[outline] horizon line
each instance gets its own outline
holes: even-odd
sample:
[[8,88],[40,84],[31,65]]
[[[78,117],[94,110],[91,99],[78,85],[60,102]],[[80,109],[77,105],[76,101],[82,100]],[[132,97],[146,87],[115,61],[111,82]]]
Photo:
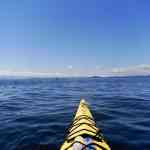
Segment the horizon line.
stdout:
[[86,68],[80,69],[75,68],[72,66],[68,68],[68,67],[65,69],[57,71],[58,70],[52,71],[53,70],[42,71],[24,70],[15,70],[5,69],[5,70],[0,69],[0,76],[4,76],[9,77],[7,76],[22,77],[89,77],[93,76],[102,77],[109,77],[116,76],[114,77],[127,76],[149,76],[150,74],[150,65],[148,64],[142,64],[140,65],[125,67],[111,68],[97,67],[86,70]]
[[93,75],[89,76],[66,76],[68,75],[64,76],[36,76],[22,75],[0,75],[0,78],[113,78],[114,76],[114,78],[129,77],[149,77],[150,75],[150,74],[146,75],[113,75],[101,76],[99,75],[100,76],[96,75],[91,76]]

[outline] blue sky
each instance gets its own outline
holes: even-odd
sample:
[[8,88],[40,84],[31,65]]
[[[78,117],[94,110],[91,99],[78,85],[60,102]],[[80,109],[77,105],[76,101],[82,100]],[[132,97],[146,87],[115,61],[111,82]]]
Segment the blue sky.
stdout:
[[67,75],[88,75],[115,74],[133,74],[145,74],[145,67],[146,69],[146,74],[150,72],[150,28],[150,8],[149,10],[150,1],[146,0],[76,0],[20,0],[22,1],[14,0],[1,0],[0,11],[0,74],[15,74],[19,73],[24,74],[35,74],[40,73]]

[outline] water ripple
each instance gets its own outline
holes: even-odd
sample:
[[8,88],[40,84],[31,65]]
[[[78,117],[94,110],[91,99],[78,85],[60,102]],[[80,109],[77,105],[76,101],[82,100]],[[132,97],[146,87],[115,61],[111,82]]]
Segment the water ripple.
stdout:
[[150,112],[150,77],[125,77],[123,78],[63,78],[55,79],[57,78],[43,79],[14,79],[4,80],[0,79],[0,147],[3,147],[3,150],[22,150],[27,149],[29,150],[40,149],[40,147],[49,147],[54,150],[59,148],[65,137],[66,131],[71,121],[79,103],[80,98],[86,98],[90,105],[98,127],[102,129],[113,150],[137,150],[141,149],[145,150],[149,150],[150,144],[149,140],[150,138],[150,118],[149,120]]

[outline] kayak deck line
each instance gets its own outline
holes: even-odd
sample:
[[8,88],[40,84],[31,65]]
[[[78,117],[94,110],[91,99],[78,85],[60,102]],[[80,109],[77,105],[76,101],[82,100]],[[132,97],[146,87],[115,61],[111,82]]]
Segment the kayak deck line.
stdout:
[[61,150],[111,150],[109,146],[103,136],[101,130],[97,128],[94,119],[87,103],[83,98],[82,100],[81,100],[71,126],[68,131],[69,132],[63,144],[60,149]]

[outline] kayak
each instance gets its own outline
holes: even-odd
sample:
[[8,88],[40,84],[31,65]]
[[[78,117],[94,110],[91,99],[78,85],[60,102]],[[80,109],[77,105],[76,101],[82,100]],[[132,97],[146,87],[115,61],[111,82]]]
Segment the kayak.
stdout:
[[111,150],[109,145],[107,143],[102,134],[101,130],[96,127],[96,124],[93,117],[91,113],[88,105],[86,101],[85,100],[81,100],[71,126],[68,131],[68,134],[63,144],[62,145],[60,150]]

